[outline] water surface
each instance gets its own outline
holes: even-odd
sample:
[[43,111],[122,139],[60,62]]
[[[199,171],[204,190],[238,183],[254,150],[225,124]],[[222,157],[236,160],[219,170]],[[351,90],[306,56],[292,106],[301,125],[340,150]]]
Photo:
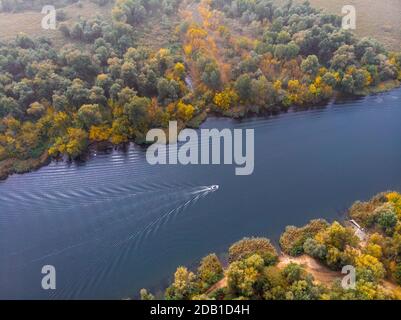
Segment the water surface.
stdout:
[[[255,170],[252,176],[235,176],[234,166],[151,166],[146,163],[144,150],[132,145],[128,151],[94,155],[91,160],[83,164],[54,163],[36,172],[13,176],[0,184],[0,299],[64,299],[68,298],[117,299],[135,296],[142,287],[158,288],[178,265],[189,265],[210,252],[223,252],[233,242],[245,236],[266,236],[276,241],[286,225],[301,225],[314,218],[323,217],[329,220],[340,219],[343,212],[357,199],[367,199],[376,193],[390,189],[401,190],[401,89],[388,93],[359,99],[332,103],[325,108],[267,118],[258,118],[241,121],[225,119],[210,119],[202,126],[206,128],[255,128]],[[41,270],[44,265],[54,265],[57,272],[57,290],[47,292],[41,288]],[[212,192],[207,188],[212,185],[220,185],[219,191]]]

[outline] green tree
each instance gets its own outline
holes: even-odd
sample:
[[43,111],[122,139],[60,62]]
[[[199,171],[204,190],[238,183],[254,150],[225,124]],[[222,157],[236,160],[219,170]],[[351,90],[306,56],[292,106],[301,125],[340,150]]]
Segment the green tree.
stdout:
[[257,254],[255,254],[250,256],[244,260],[236,261],[231,263],[226,273],[227,277],[228,290],[237,297],[242,296],[250,298],[254,297],[256,293],[256,289],[258,286],[258,282],[261,281],[261,272],[262,272],[264,263],[262,258]]
[[101,124],[102,120],[102,116],[99,105],[95,104],[85,104],[87,105],[82,105],[77,114],[77,119],[81,126],[87,130],[89,130],[92,126]]
[[148,116],[148,109],[151,103],[150,99],[145,97],[141,97],[135,96],[124,106],[124,112],[127,116],[132,125],[136,128],[140,130],[144,130],[147,126]]
[[251,79],[249,75],[247,74],[243,74],[245,75],[242,75],[237,79],[235,84],[235,88],[239,96],[242,101],[246,102],[250,99],[251,95]]
[[302,71],[311,75],[316,75],[317,72],[320,66],[318,58],[316,55],[309,55],[307,58],[302,61],[301,66]]
[[200,282],[200,286],[203,290],[207,289],[214,284],[220,280],[223,276],[223,269],[221,264],[218,258],[215,254],[211,254],[203,258],[198,269],[197,274],[198,278]]
[[377,221],[379,225],[387,234],[391,235],[393,232],[398,220],[397,217],[396,213],[393,211],[386,210],[381,212],[380,213],[377,220]]

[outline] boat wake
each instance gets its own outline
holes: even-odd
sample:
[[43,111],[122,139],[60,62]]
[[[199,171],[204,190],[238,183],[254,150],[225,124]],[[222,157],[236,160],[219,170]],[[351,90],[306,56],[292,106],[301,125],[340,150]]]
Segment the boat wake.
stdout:
[[[219,190],[219,185],[201,186],[193,186],[187,185],[175,186],[167,185],[152,186],[148,185],[135,190],[126,187],[113,186],[114,192],[104,191],[84,202],[82,194],[77,193],[77,200],[73,206],[54,206],[44,215],[25,215],[25,221],[29,220],[44,223],[44,229],[48,225],[54,227],[45,234],[37,235],[27,240],[24,247],[17,248],[5,255],[15,267],[16,271],[31,267],[37,264],[58,264],[67,259],[74,258],[77,262],[75,266],[77,276],[75,280],[53,295],[63,299],[70,294],[74,294],[96,284],[91,282],[95,276],[101,279],[114,274],[113,270],[125,264],[125,260],[135,256],[134,252],[142,251],[142,247],[152,238],[168,226],[174,223],[183,213],[190,214],[189,207],[195,205],[198,201]],[[28,201],[31,208],[31,212],[35,210],[36,201]],[[50,195],[56,203],[58,197],[55,193]],[[73,197],[73,192],[68,192],[68,198]],[[23,260],[27,261],[23,265],[18,263]],[[17,218],[13,211],[9,215]],[[23,230],[26,226],[20,226],[19,230]],[[49,211],[55,212],[52,216]]]

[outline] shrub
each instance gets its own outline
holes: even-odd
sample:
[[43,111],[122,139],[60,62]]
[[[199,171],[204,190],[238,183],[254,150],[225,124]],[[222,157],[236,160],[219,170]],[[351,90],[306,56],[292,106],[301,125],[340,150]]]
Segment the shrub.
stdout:
[[306,226],[300,228],[293,226],[288,226],[285,231],[280,238],[280,245],[284,252],[292,256],[301,255],[304,251],[304,243],[308,238],[312,238],[319,232],[327,228],[328,224],[325,220],[321,219],[313,220]]
[[223,276],[223,269],[221,264],[216,254],[210,254],[202,259],[200,265],[198,269],[197,275],[200,283],[200,287],[204,290],[208,289],[211,286],[219,281]]
[[254,254],[260,255],[263,259],[266,265],[270,265],[275,263],[277,259],[277,251],[271,243],[269,239],[265,238],[245,238],[233,244],[229,249],[229,259],[230,263],[236,261],[245,259]]

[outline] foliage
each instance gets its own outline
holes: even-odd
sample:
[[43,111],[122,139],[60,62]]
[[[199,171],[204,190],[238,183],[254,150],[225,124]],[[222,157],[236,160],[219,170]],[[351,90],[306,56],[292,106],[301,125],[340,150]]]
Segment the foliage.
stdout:
[[189,299],[193,294],[197,292],[197,286],[195,280],[195,275],[184,267],[179,267],[174,275],[174,281],[170,287],[166,291],[166,300],[185,300]]
[[263,260],[266,265],[274,264],[277,258],[277,254],[276,250],[269,240],[265,238],[245,238],[233,244],[229,249],[229,261],[232,262],[246,258],[251,255],[258,254]]
[[[21,160],[40,157],[46,150],[51,155],[64,155],[78,157],[89,143],[101,141],[120,145],[131,140],[142,143],[147,130],[154,127],[164,128],[169,120],[179,120],[184,128],[197,115],[215,111],[228,115],[246,114],[248,110],[275,113],[293,106],[305,107],[320,103],[332,97],[334,90],[350,93],[361,93],[388,80],[397,80],[401,74],[401,54],[387,52],[379,42],[368,38],[356,39],[351,32],[342,30],[340,17],[324,13],[311,7],[308,2],[300,4],[291,2],[280,6],[268,0],[215,0],[184,3],[179,0],[116,0],[111,13],[112,19],[97,17],[62,24],[58,27],[68,44],[56,50],[51,40],[42,37],[35,39],[20,33],[12,40],[0,43],[0,127],[0,158]],[[26,1],[3,0],[1,10],[8,12],[39,8],[45,3],[41,0]],[[372,213],[367,225],[378,223],[385,232],[392,233],[397,228],[394,214]],[[284,244],[284,250],[293,254],[303,253],[304,238],[301,231],[291,231],[300,234],[298,243]],[[150,41],[160,30],[155,21],[159,22],[167,36],[163,45]],[[393,204],[396,216],[401,215],[401,205],[399,199]],[[56,0],[58,8],[75,2],[75,0]],[[62,112],[66,116],[62,125],[52,122]],[[104,5],[110,0],[93,0],[99,5]],[[238,27],[244,31],[239,35]],[[198,11],[194,16],[193,7]]]
[[366,277],[377,279],[381,278],[386,274],[395,280],[400,284],[401,247],[401,227],[399,211],[401,195],[396,192],[381,193],[366,202],[357,202],[350,208],[350,216],[359,223],[367,228],[372,233],[364,250],[364,255],[358,258],[359,264],[367,269],[364,273]]
[[[330,224],[323,220],[313,220],[303,228],[287,227],[279,242],[290,252],[307,255],[318,260],[318,263],[339,271],[344,265],[353,265],[356,269],[356,280],[355,287],[347,288],[343,287],[339,277],[329,282],[322,279],[323,283],[315,280],[312,274],[326,278],[328,272],[338,275],[337,271],[331,271],[305,263],[301,264],[293,262],[296,258],[289,259],[285,256],[277,257],[276,250],[267,238],[245,238],[231,245],[228,251],[228,265],[224,270],[216,254],[211,254],[202,259],[195,275],[182,266],[177,269],[173,282],[165,293],[166,299],[219,300],[239,299],[272,300],[369,300],[400,299],[400,288],[388,281],[401,283],[401,229],[398,222],[391,235],[376,222],[372,225],[365,241],[361,243],[354,234],[355,230],[336,221]],[[366,203],[359,202],[351,207],[350,213],[369,219],[370,215],[361,215],[361,209],[373,211],[377,209],[383,210],[383,204],[399,204],[401,196],[398,192],[388,192],[379,194]],[[147,291],[141,291],[142,298],[147,296]],[[297,261],[305,261],[305,255]]]
[[302,254],[304,251],[304,245],[305,241],[309,238],[314,238],[317,233],[324,230],[328,227],[328,223],[324,220],[319,219],[317,220],[313,220],[307,225],[301,228],[298,228],[294,226],[288,226],[285,231],[280,238],[280,243],[281,247],[285,253],[295,256]]
[[209,288],[217,282],[223,277],[223,268],[218,258],[215,254],[210,254],[202,259],[199,268],[198,266],[197,274],[201,288],[204,290]]

